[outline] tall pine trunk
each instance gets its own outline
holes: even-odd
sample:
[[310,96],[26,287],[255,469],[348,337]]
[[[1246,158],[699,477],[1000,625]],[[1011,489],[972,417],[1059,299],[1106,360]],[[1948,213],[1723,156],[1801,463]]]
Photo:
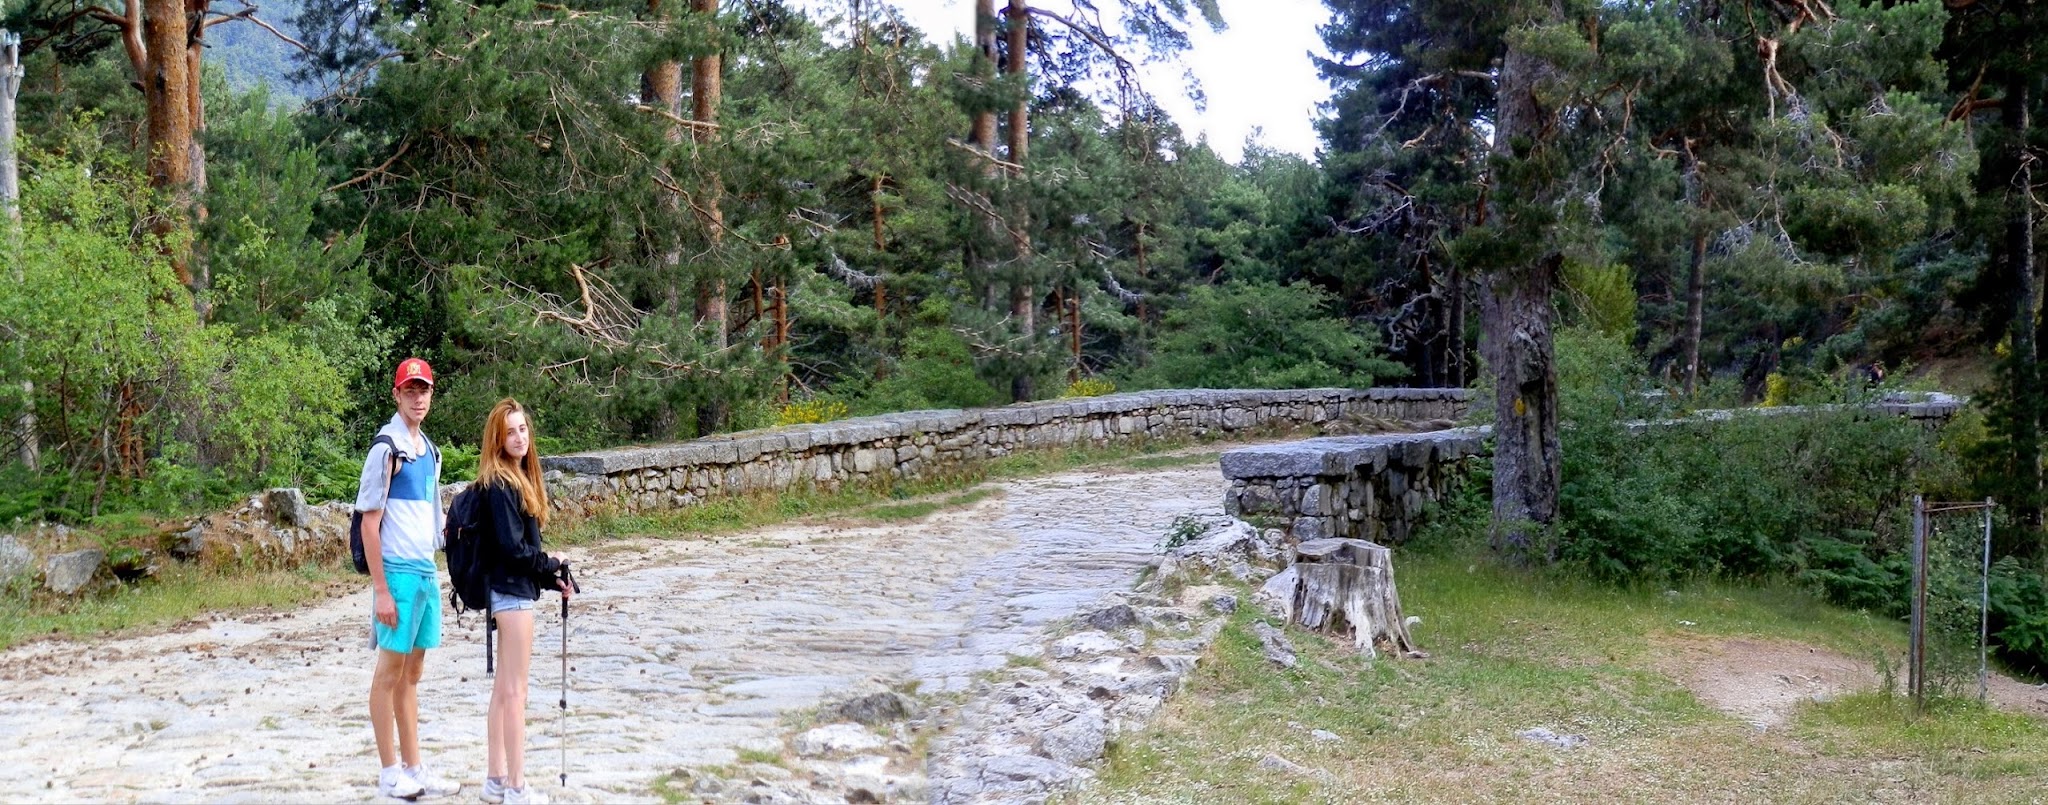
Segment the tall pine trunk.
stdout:
[[1684,392],[1690,398],[1699,390],[1705,290],[1705,261],[1707,238],[1704,233],[1695,233],[1691,248],[1686,295],[1687,303],[1684,326]]
[[[148,152],[144,168],[152,186],[171,195],[173,213],[155,223],[156,234],[166,237],[178,229],[195,200],[193,161],[194,138],[192,60],[188,56],[189,35],[186,0],[135,0],[142,4],[139,36],[129,43],[129,53],[145,97]],[[188,258],[178,253],[172,260],[179,282],[189,287],[194,283]]]
[[[1016,264],[1019,274],[1012,283],[1010,314],[1027,351],[1035,338],[1037,299],[1031,282],[1025,273],[1030,271],[1032,250],[1028,240],[1020,244]],[[1025,0],[1008,0],[1008,49],[1007,74],[1022,79],[1026,73],[1029,20]],[[1008,119],[1008,158],[1021,172],[1028,156],[1028,92],[1011,107]],[[1012,378],[1012,402],[1026,402],[1035,398],[1033,378],[1028,368],[1021,364]],[[1019,193],[1020,201],[1015,210],[1012,227],[1027,234],[1030,230],[1029,212]],[[1024,176],[1018,175],[1011,179],[1021,182]]]
[[[974,65],[975,75],[988,85],[993,85],[995,77],[996,47],[994,0],[976,0],[975,13],[975,44],[977,53]],[[973,114],[969,140],[970,144],[992,157],[995,150],[996,128],[996,117],[993,109],[977,108]]]
[[[725,234],[722,207],[722,180],[715,171],[708,176],[708,187],[703,205],[708,216],[713,273],[697,280],[695,310],[698,326],[708,334],[708,345],[720,352],[730,346],[728,325],[729,311],[726,283],[717,273]],[[704,145],[714,141],[719,133],[715,127],[721,96],[722,55],[714,52],[692,60],[692,118],[705,125],[694,128],[696,140]],[[698,406],[697,429],[700,436],[721,432],[727,428],[730,415],[730,402],[719,393]],[[716,19],[718,0],[691,0],[692,12]]]
[[[644,101],[669,116],[664,134],[670,144],[680,143],[684,135],[682,124],[674,119],[683,117],[684,111],[681,101],[681,63],[663,60],[650,67],[642,76]],[[656,260],[669,296],[666,300],[671,309],[679,308],[684,297],[681,273],[682,252],[680,243],[670,240]],[[681,199],[677,192],[660,188],[660,207],[667,217],[667,228],[681,227],[684,223]],[[662,0],[648,0],[649,19],[658,24],[662,21]]]
[[[1561,472],[1557,384],[1553,343],[1553,295],[1562,258],[1546,245],[1543,253],[1510,266],[1497,267],[1485,278],[1482,296],[1482,353],[1493,373],[1495,400],[1492,547],[1523,561],[1532,558],[1539,539],[1556,518]],[[1552,111],[1544,107],[1536,94],[1553,72],[1552,65],[1512,44],[1503,58],[1498,87],[1497,126],[1493,143],[1491,209],[1488,217],[1511,239],[1545,236],[1517,219],[1525,215],[1521,208],[1539,204],[1554,192],[1548,187],[1515,185],[1544,179],[1510,179],[1514,162],[1540,154],[1547,146],[1542,138],[1553,135]],[[1562,10],[1554,0],[1536,22],[1553,22],[1563,18]],[[1515,153],[1518,142],[1530,152]]]
[[1467,303],[1467,292],[1465,276],[1461,262],[1453,262],[1449,281],[1451,293],[1449,302],[1448,331],[1450,382],[1451,387],[1463,388],[1469,380],[1466,344],[1464,340],[1466,327]]
[[[2031,115],[2036,78],[2021,70],[2009,82],[2001,113],[2011,151],[2013,173],[2007,184],[2005,241],[2002,251],[2014,285],[2010,367],[2013,482],[2020,499],[2013,502],[2020,522],[2040,540],[2042,536],[2041,410],[2048,397],[2043,392],[2039,361],[2041,282],[2035,265],[2034,170],[2025,148],[2031,132]],[[2048,563],[2048,545],[2039,545],[2036,553]]]

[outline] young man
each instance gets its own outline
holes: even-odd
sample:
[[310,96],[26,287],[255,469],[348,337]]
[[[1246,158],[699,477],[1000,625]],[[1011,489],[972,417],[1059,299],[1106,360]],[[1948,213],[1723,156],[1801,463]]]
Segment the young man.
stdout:
[[361,532],[372,588],[372,635],[377,657],[369,697],[370,716],[381,766],[378,794],[407,800],[452,795],[461,789],[428,770],[420,758],[417,686],[421,678],[426,650],[440,645],[440,596],[433,553],[440,545],[442,513],[438,498],[439,455],[420,429],[433,401],[433,369],[423,360],[409,357],[397,366],[392,394],[398,411],[378,434],[389,437],[395,451],[378,442],[371,448],[362,471],[355,508],[362,513]]

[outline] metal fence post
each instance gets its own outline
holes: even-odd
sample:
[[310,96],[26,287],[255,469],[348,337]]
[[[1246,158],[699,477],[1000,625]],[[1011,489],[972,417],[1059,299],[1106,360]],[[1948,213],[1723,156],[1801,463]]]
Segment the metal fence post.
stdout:
[[1908,663],[1909,689],[1916,713],[1924,707],[1925,616],[1927,563],[1927,518],[1923,496],[1916,494],[1913,498],[1912,591],[1910,623],[1910,643]]
[[1988,608],[1990,567],[1994,501],[1988,497],[1984,501],[1983,523],[1982,567],[1980,609],[1980,640],[1979,701],[1984,702],[1988,697]]

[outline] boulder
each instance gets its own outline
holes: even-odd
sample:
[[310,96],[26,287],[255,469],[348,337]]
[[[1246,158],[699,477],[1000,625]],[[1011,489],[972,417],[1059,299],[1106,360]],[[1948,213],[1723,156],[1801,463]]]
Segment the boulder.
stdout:
[[1078,766],[1099,758],[1105,750],[1108,736],[1108,724],[1098,712],[1087,712],[1042,733],[1039,739],[1039,753],[1053,760],[1067,765]]
[[266,494],[264,507],[272,523],[281,527],[296,528],[307,528],[312,525],[313,513],[301,490],[297,488],[276,488],[269,490]]
[[1136,625],[1138,620],[1135,610],[1127,604],[1115,604],[1090,613],[1083,618],[1083,623],[1097,630],[1110,631]]
[[175,558],[188,561],[198,558],[203,552],[205,544],[205,530],[203,524],[195,524],[170,540],[166,550]]
[[48,557],[43,566],[47,589],[59,594],[68,595],[83,589],[92,579],[104,558],[104,551],[97,549],[85,549]]
[[0,586],[4,586],[33,567],[35,558],[33,552],[13,536],[0,536]]
[[839,703],[826,709],[825,714],[830,718],[873,726],[911,718],[921,714],[922,708],[916,701],[905,695],[892,691],[885,691]]

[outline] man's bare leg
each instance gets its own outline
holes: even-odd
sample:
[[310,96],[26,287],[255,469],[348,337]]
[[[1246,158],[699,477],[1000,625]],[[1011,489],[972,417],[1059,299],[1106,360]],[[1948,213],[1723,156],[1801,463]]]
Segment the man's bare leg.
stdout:
[[422,677],[425,653],[423,649],[403,655],[391,655],[400,659],[397,682],[393,703],[399,750],[406,767],[411,768],[422,764],[418,735],[419,712],[417,687]]
[[401,688],[407,688],[403,683],[407,655],[379,648],[369,696],[370,715],[381,767],[389,767],[397,763],[398,754],[399,724],[397,716]]

